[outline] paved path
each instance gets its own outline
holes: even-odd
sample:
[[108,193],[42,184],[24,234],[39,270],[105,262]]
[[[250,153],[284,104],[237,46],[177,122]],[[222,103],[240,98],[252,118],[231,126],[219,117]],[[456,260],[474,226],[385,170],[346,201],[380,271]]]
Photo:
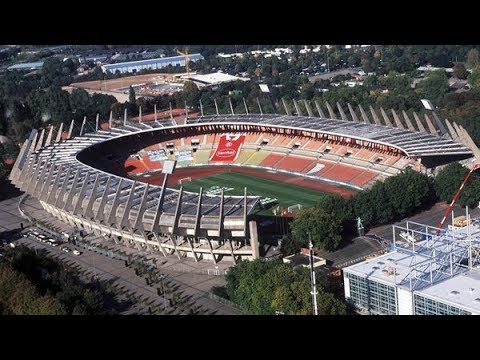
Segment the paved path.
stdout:
[[[163,308],[167,305],[166,307],[169,312],[174,309],[168,305],[168,296],[165,298],[157,294],[156,286],[147,286],[144,278],[136,275],[133,268],[126,267],[123,261],[104,256],[88,250],[80,249],[83,253],[79,256],[72,255],[72,252],[66,253],[60,250],[61,247],[53,247],[29,238],[22,238],[16,242],[26,245],[33,249],[45,249],[52,257],[56,258],[69,265],[78,267],[85,271],[85,275],[89,277],[93,276],[99,279],[111,282],[112,285],[116,285],[135,294],[138,297],[146,299],[147,302]],[[220,279],[217,277],[211,277],[207,278],[205,275],[193,274],[181,274],[165,271],[161,270],[166,276],[164,281],[171,281],[171,283],[178,286],[178,291],[184,295],[190,296],[189,302],[202,307],[210,313],[223,315],[227,314],[240,316],[241,312],[235,309],[217,302],[209,298],[206,292],[213,286],[218,285]],[[182,314],[188,310],[179,308],[173,311],[173,314]],[[72,244],[66,247],[73,248]]]
[[[208,293],[212,286],[221,286],[225,284],[224,276],[207,275],[207,273],[222,273],[227,268],[226,264],[216,269],[211,262],[196,263],[187,259],[180,260],[175,257],[166,258],[159,256],[158,260],[160,265],[158,271],[167,276],[164,281],[170,281],[172,285],[178,287],[178,292],[191,296],[189,302],[208,310],[209,313],[239,315],[240,311],[230,306],[222,304],[208,297]],[[76,265],[91,275],[95,275],[104,280],[111,280],[113,284],[121,286],[138,296],[147,297],[158,306],[165,303],[163,297],[158,295],[155,287],[147,286],[144,278],[135,275],[134,269],[125,267],[124,262],[84,249],[80,249],[84,254],[75,257],[72,253],[61,252],[60,247],[53,247],[29,238],[19,238],[18,242],[22,243],[31,248],[46,249],[49,253],[68,264]],[[22,218],[18,209],[20,197],[16,197],[0,202],[0,238],[10,239],[12,231],[20,231],[22,222],[25,227],[30,226],[26,219]],[[37,200],[27,196],[21,208],[29,215],[51,225],[59,232],[64,231],[68,233],[75,232],[72,227],[53,217],[44,211]],[[102,238],[102,246],[107,245],[112,248],[118,246]],[[126,249],[134,254],[138,254],[138,250]],[[99,242],[101,238],[96,238],[94,242]],[[173,313],[182,313],[181,309]]]

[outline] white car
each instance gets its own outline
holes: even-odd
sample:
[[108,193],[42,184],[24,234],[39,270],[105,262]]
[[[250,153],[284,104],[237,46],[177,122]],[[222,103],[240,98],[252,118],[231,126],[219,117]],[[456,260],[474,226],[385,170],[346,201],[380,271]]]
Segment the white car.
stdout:
[[73,254],[77,256],[78,256],[82,253],[81,252],[77,250],[73,250]]

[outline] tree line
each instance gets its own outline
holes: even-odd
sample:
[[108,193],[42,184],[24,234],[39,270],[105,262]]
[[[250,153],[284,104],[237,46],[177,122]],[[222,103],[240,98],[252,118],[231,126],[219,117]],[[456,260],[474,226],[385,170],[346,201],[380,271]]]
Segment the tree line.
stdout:
[[4,315],[98,315],[115,313],[111,306],[114,297],[104,289],[101,284],[87,284],[81,281],[74,270],[48,257],[41,250],[38,254],[24,246],[18,246],[14,249],[8,248],[1,259],[0,264],[0,313]]
[[[277,259],[273,260],[258,259],[253,261],[242,261],[230,268],[226,276],[227,283],[223,292],[224,296],[252,314],[263,315],[285,314],[290,315],[309,315],[313,314],[309,272],[306,268],[290,266]],[[342,315],[347,313],[346,304],[336,296],[326,290],[326,279],[319,274],[317,282],[317,296],[319,313],[326,315]]]
[[[407,168],[398,175],[390,177],[383,182],[376,182],[372,187],[357,194],[346,200],[337,195],[329,194],[324,194],[315,207],[302,210],[291,224],[291,236],[281,244],[288,250],[284,254],[294,253],[301,247],[307,246],[309,239],[316,247],[331,251],[335,250],[345,244],[346,240],[356,235],[356,220],[359,216],[367,232],[370,227],[393,223],[415,214],[430,207],[438,201],[450,202],[464,179],[469,170],[464,166],[458,163],[451,163],[443,168],[435,178],[427,176],[411,169]],[[480,203],[480,175],[474,172],[471,178],[464,188],[457,202],[457,205],[475,207]]]

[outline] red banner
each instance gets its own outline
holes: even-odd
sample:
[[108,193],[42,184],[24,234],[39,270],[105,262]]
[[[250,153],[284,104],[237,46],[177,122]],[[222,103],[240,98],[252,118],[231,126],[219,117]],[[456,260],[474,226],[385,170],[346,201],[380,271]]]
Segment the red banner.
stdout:
[[231,162],[235,161],[239,154],[242,146],[245,139],[245,135],[235,134],[225,134],[220,137],[220,140],[218,146],[213,154],[208,161],[219,162]]

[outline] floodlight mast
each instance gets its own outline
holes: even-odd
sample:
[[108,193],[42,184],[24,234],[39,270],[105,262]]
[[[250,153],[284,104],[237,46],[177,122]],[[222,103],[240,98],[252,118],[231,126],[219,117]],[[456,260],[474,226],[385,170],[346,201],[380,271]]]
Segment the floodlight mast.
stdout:
[[316,284],[316,280],[314,268],[313,249],[313,245],[310,239],[309,240],[309,257],[310,261],[311,281],[312,290],[311,292],[313,300],[313,305],[314,315],[318,315],[317,294]]

